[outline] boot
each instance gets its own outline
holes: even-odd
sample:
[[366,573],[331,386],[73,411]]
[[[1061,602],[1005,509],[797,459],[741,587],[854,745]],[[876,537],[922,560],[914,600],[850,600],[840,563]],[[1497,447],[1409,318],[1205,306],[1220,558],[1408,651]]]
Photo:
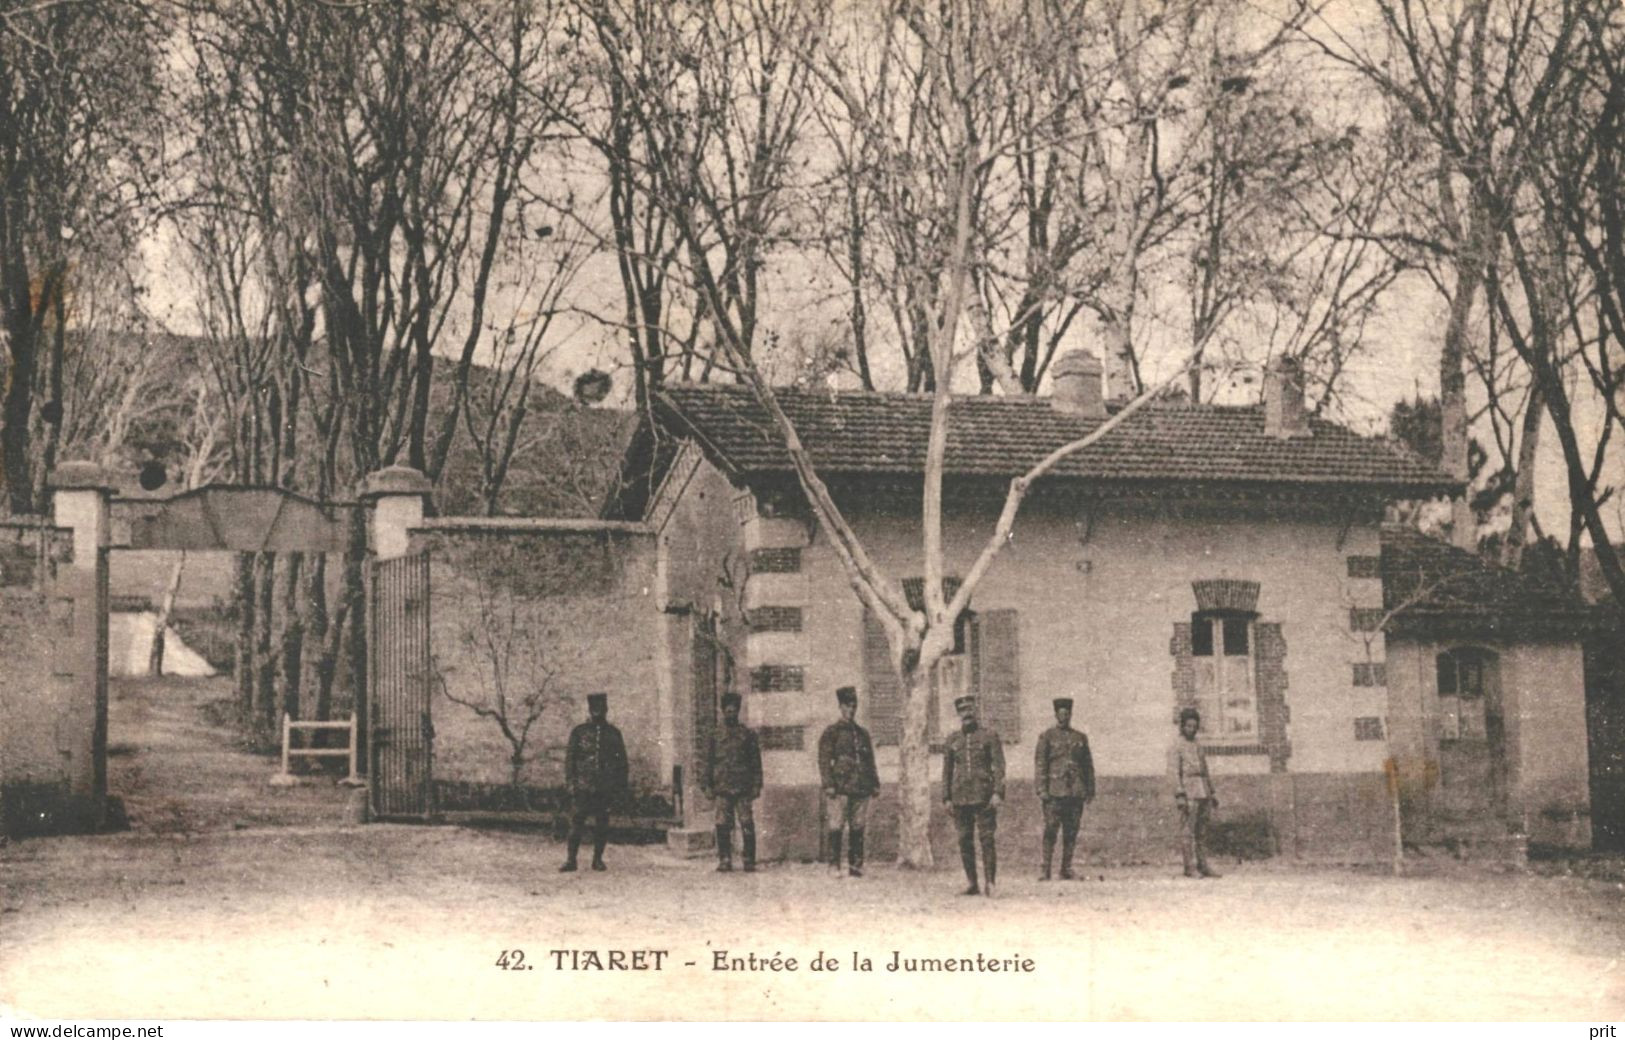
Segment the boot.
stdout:
[[1183,873],[1185,877],[1194,878],[1200,876],[1197,871],[1194,849],[1192,842],[1182,842],[1181,849],[1183,864]]
[[1072,867],[1075,846],[1073,842],[1063,842],[1060,875],[1061,880],[1074,880],[1075,878]]
[[865,832],[861,829],[853,829],[850,836],[849,857],[849,868],[848,873],[853,877],[862,877],[864,860],[865,844]]
[[606,836],[596,836],[594,842],[593,855],[591,870],[601,872],[607,870],[603,857],[607,841]]
[[[1039,876],[1039,881],[1050,881],[1052,863],[1055,846],[1055,837],[1053,833],[1045,832],[1043,839],[1043,855],[1041,872]],[[1063,858],[1063,877],[1067,876],[1066,858]]]
[[1197,870],[1200,877],[1205,878],[1217,879],[1224,875],[1210,868],[1204,855],[1198,851],[1197,860]]
[[718,863],[716,868],[718,872],[732,872],[732,828],[718,824],[714,829]]
[[984,895],[991,898],[994,894],[995,889],[996,867],[997,863],[996,850],[991,843],[983,848],[983,855],[985,871]]
[[976,895],[980,893],[975,852],[973,846],[967,847],[962,844],[962,865],[968,881],[968,887],[963,891],[963,895]]
[[743,824],[742,828],[743,856],[743,871],[747,873],[755,872],[756,866],[756,837],[754,824]]
[[842,876],[841,867],[842,835],[841,830],[837,829],[829,831],[829,855],[830,873],[832,877],[838,878]]
[[572,833],[568,840],[566,862],[559,868],[559,872],[575,872],[577,868],[577,863],[580,841],[579,837]]

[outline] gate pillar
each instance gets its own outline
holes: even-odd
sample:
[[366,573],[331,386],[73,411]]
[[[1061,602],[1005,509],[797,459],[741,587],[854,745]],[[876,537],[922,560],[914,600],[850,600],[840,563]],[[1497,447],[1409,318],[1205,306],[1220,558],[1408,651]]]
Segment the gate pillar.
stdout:
[[419,470],[408,466],[394,465],[371,473],[364,478],[358,490],[358,496],[367,508],[368,550],[376,559],[389,559],[406,555],[409,547],[409,529],[422,524],[425,500],[432,491],[432,484]]
[[78,461],[60,464],[53,472],[51,478],[53,520],[56,526],[73,529],[73,568],[82,571],[95,571],[100,554],[109,544],[110,501],[114,488],[105,472],[93,462]]
[[56,740],[67,773],[68,793],[78,803],[81,825],[101,825],[107,790],[108,684],[108,547],[110,540],[110,500],[115,489],[108,474],[93,462],[78,461],[59,464],[49,478],[54,525],[72,530],[73,558],[70,566],[59,570],[48,594],[53,621],[53,686],[65,700],[59,707]]

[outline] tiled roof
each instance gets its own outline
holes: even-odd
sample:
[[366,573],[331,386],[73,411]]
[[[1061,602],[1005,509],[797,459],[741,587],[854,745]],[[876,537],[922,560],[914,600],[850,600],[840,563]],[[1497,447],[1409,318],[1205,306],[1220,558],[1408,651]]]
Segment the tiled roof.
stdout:
[[1381,533],[1384,608],[1392,613],[1391,632],[1426,627],[1472,628],[1485,637],[1515,637],[1547,634],[1555,623],[1560,631],[1579,631],[1593,614],[1576,593],[1555,582],[1495,565],[1475,554],[1404,527],[1389,525]]
[[[1450,477],[1386,440],[1364,437],[1336,424],[1311,418],[1311,436],[1282,439],[1264,435],[1263,407],[1156,402],[1143,408],[1097,443],[1063,460],[1053,473],[1063,479],[1219,481],[1380,487],[1421,497],[1452,488]],[[913,475],[923,470],[931,406],[930,395],[865,392],[818,392],[781,389],[776,396],[822,474]],[[953,398],[945,470],[948,476],[1010,477],[1024,472],[1053,449],[1086,435],[1101,422],[1057,412],[1045,398],[974,395]],[[659,397],[671,414],[664,416],[736,472],[747,475],[788,470],[789,461],[776,428],[746,387],[681,384],[664,387]]]

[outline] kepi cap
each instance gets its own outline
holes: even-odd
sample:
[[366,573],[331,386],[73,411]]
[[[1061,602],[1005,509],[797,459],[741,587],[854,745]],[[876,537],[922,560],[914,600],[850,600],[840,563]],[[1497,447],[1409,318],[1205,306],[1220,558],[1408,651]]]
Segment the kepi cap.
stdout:
[[607,708],[607,693],[601,692],[595,692],[587,695],[586,699],[589,709]]
[[742,703],[742,697],[737,693],[729,692],[722,695],[720,701],[721,707],[725,709],[730,706],[739,707]]
[[841,686],[834,693],[839,704],[856,704],[858,699],[855,687],[851,686]]
[[966,694],[955,698],[954,702],[954,706],[956,710],[969,706],[974,706],[976,699],[974,695]]
[[1064,708],[1071,709],[1074,705],[1074,699],[1069,697],[1058,697],[1053,699],[1053,707],[1057,709]]

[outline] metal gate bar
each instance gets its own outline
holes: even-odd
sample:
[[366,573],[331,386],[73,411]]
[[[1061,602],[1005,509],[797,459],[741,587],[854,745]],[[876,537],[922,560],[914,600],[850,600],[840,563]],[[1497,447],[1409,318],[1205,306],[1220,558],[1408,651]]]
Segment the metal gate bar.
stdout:
[[426,819],[432,812],[432,727],[430,715],[429,556],[422,554],[372,562],[368,647],[371,702],[369,736],[372,813],[380,819]]

